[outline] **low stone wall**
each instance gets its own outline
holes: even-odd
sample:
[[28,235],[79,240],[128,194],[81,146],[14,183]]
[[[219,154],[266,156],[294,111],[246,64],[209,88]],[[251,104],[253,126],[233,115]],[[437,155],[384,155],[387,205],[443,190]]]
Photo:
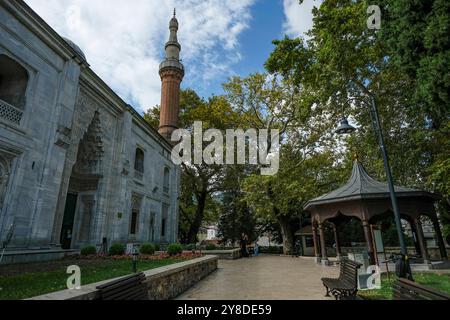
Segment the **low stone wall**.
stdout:
[[213,255],[217,256],[220,260],[234,260],[239,259],[241,258],[240,249],[234,249],[230,250],[213,250],[203,251],[209,255]]
[[[441,255],[439,247],[427,247],[427,249],[429,256],[431,260],[441,260]],[[387,247],[386,250],[387,253],[398,253],[402,250],[399,248],[398,248]],[[408,251],[409,253],[413,253],[416,252],[416,248],[414,247],[408,247]],[[450,248],[448,247],[446,247],[447,254],[450,258]]]
[[[193,260],[151,270],[144,272],[146,278],[145,283],[147,284],[149,296],[151,300],[168,300],[176,298],[204,278],[216,270],[218,266],[218,256],[209,256],[204,257]],[[98,295],[97,287],[101,285],[109,283],[118,279],[111,279],[106,281],[84,286],[79,290],[66,290],[45,295],[33,298],[28,300],[94,300]]]
[[[431,260],[441,260],[440,250],[439,247],[428,247],[427,249]],[[387,247],[385,248],[386,252],[387,256],[388,256],[393,253],[398,253],[402,250],[398,247]],[[348,255],[346,254],[351,253],[355,250],[354,249],[350,247],[342,247],[341,251],[343,255]],[[336,250],[332,248],[327,248],[327,255],[330,257],[335,257],[336,255]],[[408,252],[410,253],[414,253],[416,252],[416,248],[414,247],[408,247]],[[447,253],[447,254],[450,258],[450,247],[446,247]]]
[[21,264],[39,262],[46,262],[50,261],[59,260],[69,255],[79,253],[79,250],[24,250],[22,251],[6,251],[0,264],[0,265],[4,265]]

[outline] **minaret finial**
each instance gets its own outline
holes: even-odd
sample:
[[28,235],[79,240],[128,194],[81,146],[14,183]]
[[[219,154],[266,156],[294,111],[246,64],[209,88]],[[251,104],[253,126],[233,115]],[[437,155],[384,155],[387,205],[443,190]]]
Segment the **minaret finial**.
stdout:
[[176,8],[174,8],[174,19],[176,16]]

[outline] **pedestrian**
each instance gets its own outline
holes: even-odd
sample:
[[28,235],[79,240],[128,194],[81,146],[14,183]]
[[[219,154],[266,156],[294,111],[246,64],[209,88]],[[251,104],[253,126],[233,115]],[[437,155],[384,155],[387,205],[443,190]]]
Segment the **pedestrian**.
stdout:
[[256,258],[259,254],[259,245],[257,240],[256,239],[254,246],[254,255]]
[[245,234],[243,233],[242,232],[241,239],[241,244],[240,242],[241,250],[241,256],[244,257],[248,257],[247,244],[247,239]]

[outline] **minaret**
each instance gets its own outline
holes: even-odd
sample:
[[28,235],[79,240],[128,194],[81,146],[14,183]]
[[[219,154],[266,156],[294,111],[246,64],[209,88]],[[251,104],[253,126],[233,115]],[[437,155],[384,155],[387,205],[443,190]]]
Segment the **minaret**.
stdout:
[[171,141],[172,132],[178,128],[179,110],[180,85],[184,77],[184,67],[180,60],[181,45],[178,43],[177,34],[179,24],[176,18],[176,12],[174,9],[174,15],[170,22],[170,37],[165,46],[165,60],[161,63],[159,72],[162,82],[162,92],[159,133],[169,141]]

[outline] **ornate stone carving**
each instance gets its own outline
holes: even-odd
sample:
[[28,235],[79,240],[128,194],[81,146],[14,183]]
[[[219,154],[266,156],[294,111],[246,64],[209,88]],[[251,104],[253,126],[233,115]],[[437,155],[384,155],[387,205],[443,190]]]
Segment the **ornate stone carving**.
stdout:
[[23,115],[23,111],[13,106],[2,100],[0,100],[0,118],[4,119],[8,121],[17,125],[20,125]]
[[6,194],[6,190],[8,185],[10,174],[10,160],[1,154],[0,155],[0,210],[2,209],[4,200]]
[[84,192],[95,191],[98,189],[99,181],[104,177],[101,175],[83,174],[79,174],[73,173],[70,180],[69,191],[77,193],[78,192]]
[[68,149],[70,147],[71,143],[71,129],[60,125],[57,130],[56,136],[56,140],[55,144],[60,147],[64,149]]
[[132,198],[132,210],[139,211],[141,210],[141,206],[143,197],[141,195],[133,193]]
[[104,153],[102,137],[103,132],[100,123],[100,114],[96,111],[94,117],[88,129],[80,143],[79,148],[75,171],[81,173],[97,174],[100,171],[101,163]]

